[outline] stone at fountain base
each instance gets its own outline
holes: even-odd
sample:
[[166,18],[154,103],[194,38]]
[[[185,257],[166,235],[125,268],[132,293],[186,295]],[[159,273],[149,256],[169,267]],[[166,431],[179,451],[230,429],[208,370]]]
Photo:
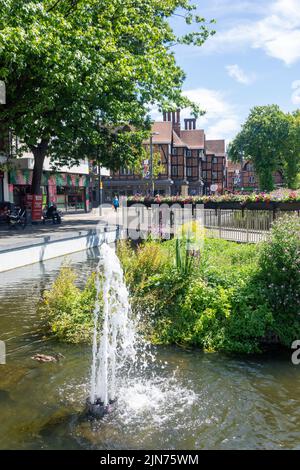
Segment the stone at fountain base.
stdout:
[[111,413],[114,409],[114,405],[116,404],[116,400],[111,400],[110,399],[109,404],[105,405],[102,401],[98,400],[94,403],[91,403],[90,399],[87,399],[87,414],[88,416],[93,418],[100,419],[104,417],[106,415]]

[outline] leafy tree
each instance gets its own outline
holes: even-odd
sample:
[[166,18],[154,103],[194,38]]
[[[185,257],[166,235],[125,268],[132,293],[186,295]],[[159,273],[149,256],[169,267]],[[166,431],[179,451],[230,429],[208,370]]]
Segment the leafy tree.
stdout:
[[300,110],[298,110],[292,114],[288,114],[289,128],[289,133],[286,148],[284,154],[284,173],[288,187],[292,189],[297,189],[300,185],[300,180],[299,176],[300,170]]
[[270,105],[268,106],[258,106],[253,108],[241,131],[236,137],[229,148],[229,157],[234,161],[241,161],[242,158],[252,161],[256,172],[259,178],[260,188],[264,190],[270,190],[274,189],[273,172],[282,168],[285,154],[290,125],[287,116],[280,109],[277,105]]
[[[144,162],[147,161],[149,162],[149,170],[150,168],[150,151],[143,148],[131,167],[136,175],[143,175],[144,171]],[[153,153],[152,164],[152,168],[153,176],[154,180],[158,178],[158,176],[164,172],[165,168],[161,160],[161,156],[160,152],[155,152]]]
[[[31,150],[35,160],[32,187],[32,193],[39,193],[44,158],[48,155],[56,162],[72,165],[80,159],[87,157],[92,149],[100,146],[101,164],[114,168],[134,159],[150,125],[147,110],[148,105],[155,104],[166,110],[191,105],[190,101],[182,96],[181,90],[185,75],[177,65],[170,47],[176,43],[201,45],[213,32],[205,20],[196,14],[190,0],[0,0],[0,79],[5,80],[7,92],[7,105],[1,107],[0,123],[14,132],[24,145],[19,148],[21,153],[25,148]],[[197,30],[178,38],[167,21],[170,17],[179,11],[187,24],[197,24]],[[131,132],[113,131],[127,123],[131,125]],[[197,107],[193,105],[194,113],[200,112]],[[102,126],[95,126],[98,117]]]

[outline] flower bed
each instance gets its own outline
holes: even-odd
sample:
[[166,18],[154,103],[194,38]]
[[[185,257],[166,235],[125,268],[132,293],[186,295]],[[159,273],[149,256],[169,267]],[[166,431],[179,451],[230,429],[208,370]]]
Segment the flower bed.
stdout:
[[272,193],[246,194],[242,194],[238,193],[234,194],[227,194],[215,196],[190,196],[186,197],[178,196],[173,196],[161,197],[163,196],[148,197],[136,195],[128,198],[128,205],[130,206],[134,204],[141,203],[149,207],[153,204],[176,204],[185,205],[190,204],[194,205],[199,204],[204,204],[205,208],[241,209],[245,208],[250,209],[273,210],[277,209],[284,210],[300,210],[300,191],[279,190]]

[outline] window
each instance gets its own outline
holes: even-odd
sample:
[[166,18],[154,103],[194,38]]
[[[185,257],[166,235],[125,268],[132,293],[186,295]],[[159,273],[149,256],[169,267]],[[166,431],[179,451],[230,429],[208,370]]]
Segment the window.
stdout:
[[176,155],[175,156],[178,154],[177,151],[178,149],[173,147],[172,150],[172,155]]
[[250,172],[254,171],[254,167],[252,163],[247,163],[244,168],[244,170]]
[[185,152],[185,156],[187,157],[191,157],[192,155],[192,151],[190,149],[186,149]]
[[178,167],[176,166],[172,166],[171,169],[171,174],[172,176],[176,176],[177,178],[178,174]]
[[249,176],[249,183],[255,183],[255,177],[253,176]]
[[218,180],[218,172],[214,171],[212,173],[212,179],[214,180]]
[[192,177],[192,167],[187,167],[186,171],[187,169],[187,177]]
[[202,174],[203,179],[207,179],[207,172],[208,171],[204,170],[203,169]]
[[213,157],[212,159],[212,163],[215,164],[219,163],[218,162],[218,161],[217,157]]
[[204,159],[204,151],[202,150],[198,150],[198,156],[200,159],[201,157],[203,161]]

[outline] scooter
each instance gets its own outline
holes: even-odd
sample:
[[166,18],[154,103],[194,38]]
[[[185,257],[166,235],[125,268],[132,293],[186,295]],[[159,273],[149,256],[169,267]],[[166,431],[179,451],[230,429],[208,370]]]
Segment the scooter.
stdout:
[[61,224],[62,218],[62,212],[59,210],[57,210],[53,213],[49,214],[48,210],[46,209],[44,210],[43,211],[43,216],[42,214],[43,219],[43,223],[44,225],[47,221],[51,221],[54,224]]

